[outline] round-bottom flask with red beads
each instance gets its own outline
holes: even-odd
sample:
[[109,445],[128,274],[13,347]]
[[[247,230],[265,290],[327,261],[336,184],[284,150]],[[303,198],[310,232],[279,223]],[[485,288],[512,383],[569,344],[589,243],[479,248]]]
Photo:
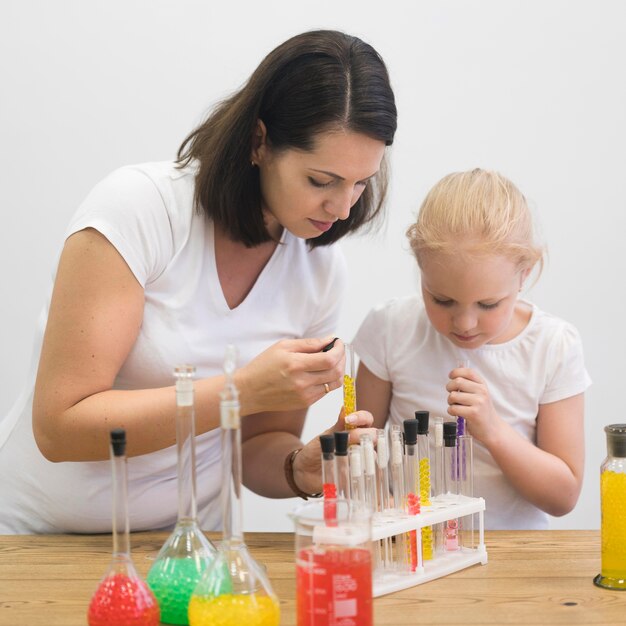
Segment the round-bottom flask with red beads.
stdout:
[[111,455],[113,483],[113,508],[112,525],[113,547],[112,561],[108,570],[91,599],[88,610],[88,626],[160,626],[160,610],[156,599],[149,588],[136,572],[130,553],[129,531],[127,501],[126,435],[124,429],[114,429],[111,433]]

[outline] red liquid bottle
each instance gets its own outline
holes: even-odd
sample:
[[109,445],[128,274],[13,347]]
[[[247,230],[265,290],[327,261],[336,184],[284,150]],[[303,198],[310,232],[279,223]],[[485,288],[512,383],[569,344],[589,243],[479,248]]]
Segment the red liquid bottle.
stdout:
[[130,554],[129,530],[127,504],[127,482],[125,449],[126,445],[126,437],[124,429],[114,429],[111,433],[111,454],[113,481],[113,511],[112,524],[113,546],[112,561],[108,571],[91,599],[88,611],[88,626],[160,626],[160,613],[158,603],[149,588],[136,572]]

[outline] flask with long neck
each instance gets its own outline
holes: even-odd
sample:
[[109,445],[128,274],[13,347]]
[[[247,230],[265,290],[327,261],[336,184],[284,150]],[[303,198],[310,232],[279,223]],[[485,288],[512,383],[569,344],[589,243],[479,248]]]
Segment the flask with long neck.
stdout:
[[130,550],[128,510],[126,453],[126,432],[122,429],[115,429],[110,432],[113,503],[112,528],[113,547],[112,561],[108,570],[91,599],[88,611],[88,626],[110,626],[114,624],[123,624],[127,626],[160,626],[160,613],[157,601],[147,585],[138,575],[131,558]]
[[159,602],[162,622],[169,624],[184,625],[188,624],[188,607],[191,596],[203,573],[214,557],[216,549],[200,529],[197,519],[195,455],[194,384],[195,367],[188,365],[175,367],[177,464],[178,476],[178,519],[175,527],[161,549],[147,576],[147,581]]
[[238,392],[234,382],[237,352],[233,346],[228,346],[224,364],[226,381],[220,404],[222,455],[222,492],[223,538],[215,558],[202,577],[192,596],[189,607],[189,626],[208,626],[218,623],[223,626],[278,626],[280,619],[279,605],[266,574],[250,554],[245,543],[242,530],[241,437]]

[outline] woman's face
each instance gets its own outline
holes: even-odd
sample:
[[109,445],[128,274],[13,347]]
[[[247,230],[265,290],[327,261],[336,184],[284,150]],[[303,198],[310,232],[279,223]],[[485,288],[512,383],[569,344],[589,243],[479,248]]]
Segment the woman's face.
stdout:
[[349,216],[351,208],[359,198],[371,178],[378,172],[385,149],[385,143],[359,133],[348,131],[329,131],[316,135],[313,151],[290,149],[275,153],[264,139],[254,152],[253,158],[259,168],[263,211],[268,231],[277,239],[284,228],[297,237],[307,239],[316,237],[330,229],[336,220],[344,220]]

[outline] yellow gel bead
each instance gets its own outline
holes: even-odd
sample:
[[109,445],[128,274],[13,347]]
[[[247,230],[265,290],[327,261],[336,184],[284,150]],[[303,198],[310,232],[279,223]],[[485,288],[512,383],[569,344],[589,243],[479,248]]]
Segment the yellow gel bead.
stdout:
[[211,598],[192,596],[188,610],[189,626],[278,626],[280,622],[280,609],[278,603],[274,598],[267,596],[225,594]]

